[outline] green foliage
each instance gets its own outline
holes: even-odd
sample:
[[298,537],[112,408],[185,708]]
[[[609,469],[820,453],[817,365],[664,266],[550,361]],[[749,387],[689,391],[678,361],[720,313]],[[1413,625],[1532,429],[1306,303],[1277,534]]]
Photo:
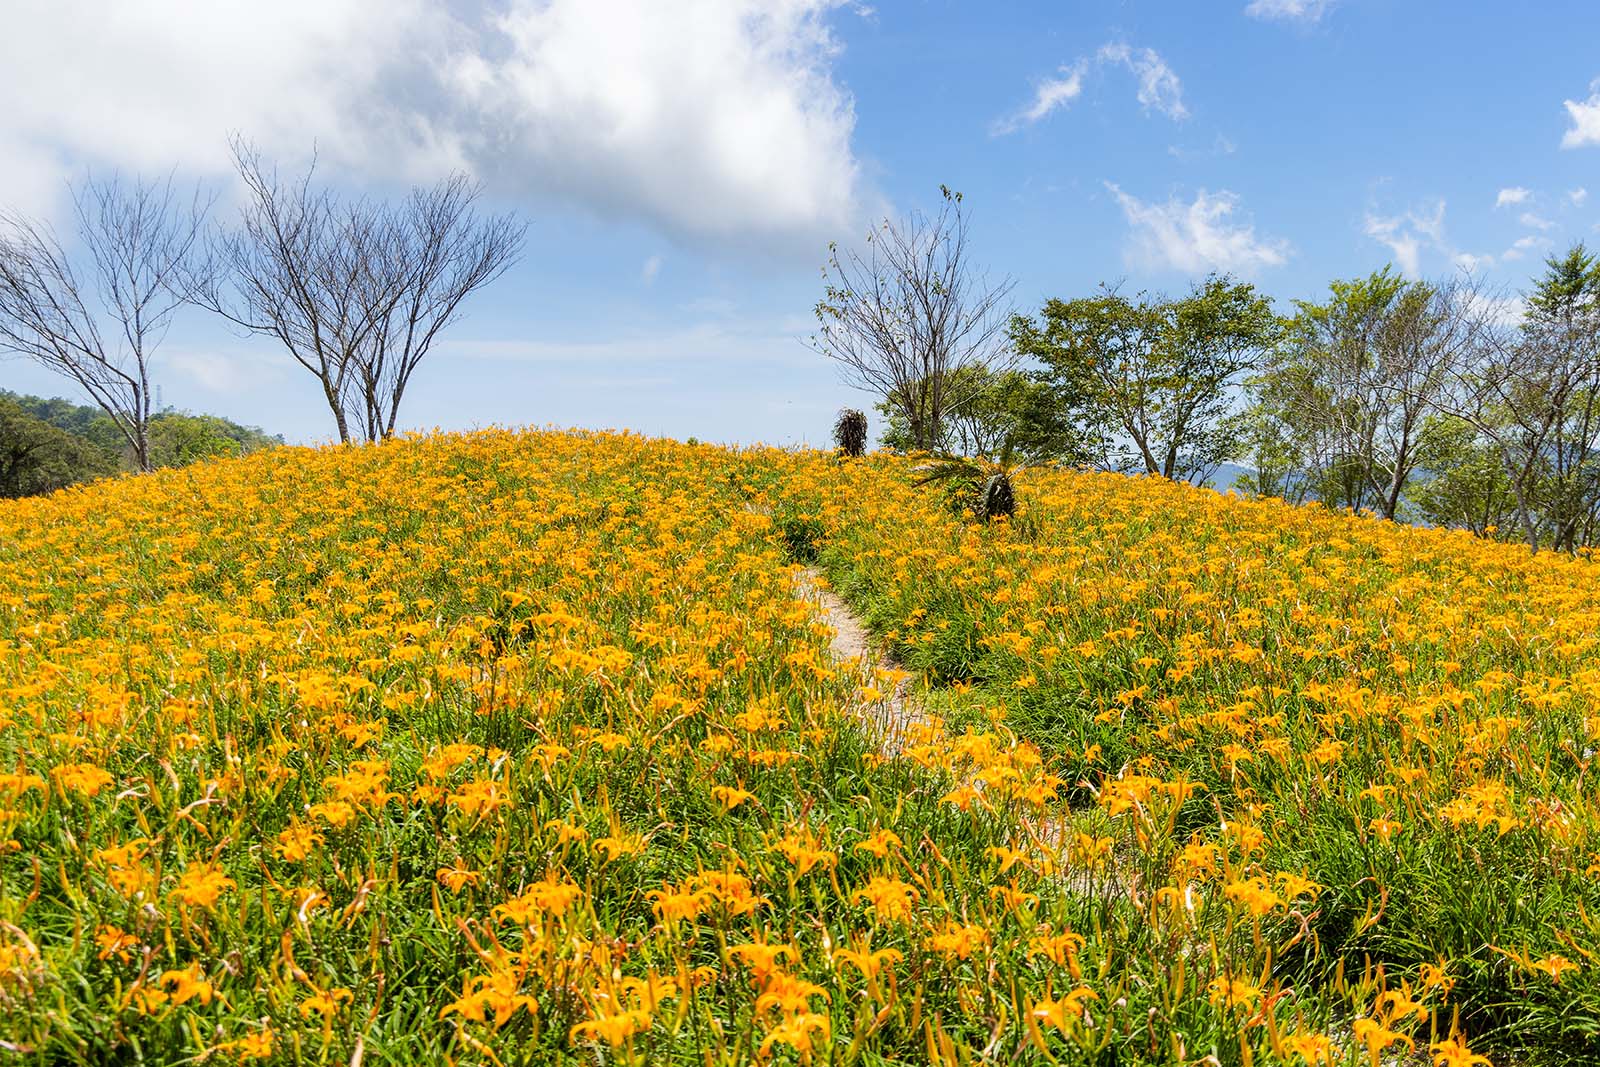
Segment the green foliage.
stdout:
[[1538,322],[1568,321],[1587,312],[1592,313],[1600,309],[1600,259],[1588,252],[1584,243],[1578,242],[1563,255],[1546,259],[1547,270],[1537,283],[1527,302],[1531,318]]
[[[34,458],[17,460],[24,466],[41,464],[48,474],[12,476],[7,486],[40,486],[5,495],[28,495],[114,473],[137,470],[127,439],[114,421],[97,408],[73,403],[61,398],[43,398],[0,390],[0,405],[7,409],[5,448]],[[236,456],[284,444],[282,437],[220,417],[168,410],[152,415],[149,426],[149,447],[152,467],[179,467],[210,458]],[[25,446],[21,443],[47,440],[52,444]]]
[[245,444],[239,435],[228,431],[242,429],[218,417],[172,412],[152,417],[150,431],[150,445],[152,464],[157,467],[178,467],[209,458],[235,456],[245,451]]
[[809,564],[817,561],[820,553],[820,543],[827,531],[820,518],[812,514],[794,511],[785,511],[775,516],[775,522],[786,555],[796,562]]
[[1407,501],[1416,518],[1430,525],[1463,528],[1485,537],[1510,532],[1515,520],[1515,499],[1504,463],[1495,449],[1462,420],[1434,416],[1428,437],[1429,446],[1421,464],[1421,476],[1407,486]]
[[1275,342],[1282,328],[1268,301],[1249,284],[1212,275],[1178,300],[1141,293],[1130,299],[1109,288],[1092,298],[1047,301],[1037,320],[1020,317],[1013,322],[1012,338],[1019,351],[1037,360],[1044,368],[1038,379],[1053,391],[1058,409],[1076,414],[1083,440],[1109,467],[1200,481],[1237,452],[1242,428],[1230,415],[1231,389],[1239,375],[1256,365],[1262,352]]
[[1323,302],[1297,301],[1295,311],[1261,373],[1250,380],[1245,443],[1262,476],[1249,488],[1258,493],[1300,500],[1308,496],[1338,507],[1373,510],[1393,519],[1432,433],[1441,425],[1425,418],[1443,383],[1450,333],[1450,310],[1440,304],[1438,291],[1426,283],[1407,281],[1388,266],[1365,277],[1333,281]]
[[[1087,462],[1091,456],[1089,422],[1068,398],[1030,373],[1018,370],[996,371],[974,365],[954,372],[951,392],[969,398],[944,418],[936,451],[958,456],[977,457],[996,455],[1008,439],[1019,452],[1047,461],[1076,465]],[[882,402],[876,406],[884,418],[883,445],[900,453],[914,451],[913,435],[898,403]]]
[[83,437],[75,435],[33,415],[9,395],[0,395],[0,497],[13,498],[44,493],[114,473],[117,468],[117,456],[97,447]]
[[1001,447],[998,458],[946,455],[934,463],[919,469],[923,472],[916,485],[936,484],[942,488],[944,500],[948,509],[960,517],[968,513],[985,522],[1000,518],[1010,519],[1016,511],[1015,478],[1027,465],[1014,461],[1014,447],[1008,439]]
[[1295,502],[1303,501],[1308,488],[1304,477],[1305,455],[1303,443],[1296,433],[1294,424],[1279,410],[1269,403],[1259,401],[1240,413],[1237,423],[1240,447],[1239,457],[1251,468],[1235,480],[1234,488],[1247,496],[1274,497]]

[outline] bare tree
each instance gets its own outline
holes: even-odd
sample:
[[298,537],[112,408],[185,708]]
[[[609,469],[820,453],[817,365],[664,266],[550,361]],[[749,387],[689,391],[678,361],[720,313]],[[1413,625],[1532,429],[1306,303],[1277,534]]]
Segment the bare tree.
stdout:
[[359,209],[344,210],[328,191],[313,187],[314,162],[303,176],[286,182],[250,143],[236,137],[232,142],[235,167],[244,185],[245,200],[237,227],[218,234],[192,288],[196,302],[246,331],[278,339],[296,362],[317,376],[342,442],[350,439],[342,403],[355,347],[364,326],[359,296],[362,265],[374,240]]
[[451,176],[430,189],[415,189],[400,207],[361,198],[343,199],[315,183],[315,163],[294,180],[286,180],[246,141],[234,139],[234,158],[248,196],[237,227],[219,237],[195,287],[197,301],[247,331],[277,339],[300,365],[316,376],[342,443],[357,435],[375,441],[393,434],[406,386],[442,330],[459,317],[466,296],[500,276],[518,257],[526,227],[507,214],[480,218],[474,209],[479,187],[462,175]]
[[1465,421],[1494,447],[1504,465],[1524,537],[1533,551],[1544,545],[1571,552],[1589,539],[1600,502],[1600,265],[1578,244],[1564,257],[1550,260],[1548,272],[1531,293],[1521,322],[1513,323],[1496,314],[1496,301],[1480,298],[1472,342],[1450,368],[1450,381],[1439,408]]
[[993,284],[973,269],[968,256],[968,228],[960,194],[941,186],[942,204],[933,218],[916,213],[898,222],[886,219],[867,239],[865,252],[832,246],[824,273],[826,292],[814,309],[819,326],[809,345],[838,364],[846,383],[876,395],[906,423],[913,448],[931,451],[939,445],[945,419],[976,399],[975,386],[988,376],[959,373],[969,368],[1006,369],[1016,362],[1006,334],[1010,316],[1007,300],[1015,282],[1008,278]]
[[1375,338],[1375,364],[1368,380],[1365,398],[1368,414],[1364,420],[1365,468],[1382,517],[1394,520],[1405,489],[1430,445],[1429,437],[1441,424],[1429,418],[1446,389],[1450,367],[1468,350],[1477,331],[1473,301],[1477,290],[1469,279],[1456,279],[1435,284],[1417,282],[1400,289],[1380,320]]
[[187,208],[178,202],[170,179],[160,183],[91,178],[73,191],[77,238],[88,261],[80,270],[49,226],[13,212],[0,213],[0,350],[22,354],[74,381],[112,420],[125,437],[137,468],[150,470],[149,425],[152,412],[151,361],[176,312],[188,297],[189,262],[198,244],[209,205],[197,192]]
[[401,399],[414,372],[442,330],[458,318],[467,295],[501,276],[518,258],[527,227],[507,213],[480,218],[474,209],[480,187],[458,173],[427,189],[415,189],[400,209],[383,212],[374,228],[379,236],[368,268],[362,272],[364,313],[371,321],[356,347],[351,384],[367,440],[376,440],[393,435]]

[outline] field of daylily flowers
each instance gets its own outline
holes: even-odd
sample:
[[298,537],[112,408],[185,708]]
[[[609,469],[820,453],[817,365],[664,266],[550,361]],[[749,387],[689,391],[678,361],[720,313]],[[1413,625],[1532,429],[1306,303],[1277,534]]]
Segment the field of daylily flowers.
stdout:
[[[1146,479],[1036,471],[1022,480],[1017,518],[985,525],[950,513],[904,459],[682,445],[626,435],[488,432],[338,449],[284,449],[0,505],[0,1063],[807,1063],[1574,1064],[1600,1058],[1600,799],[1588,776],[1600,731],[1600,570],[1589,561]],[[861,720],[894,680],[830,660],[828,631],[795,582],[801,563],[814,565],[905,667],[926,722],[904,743],[881,748]]]

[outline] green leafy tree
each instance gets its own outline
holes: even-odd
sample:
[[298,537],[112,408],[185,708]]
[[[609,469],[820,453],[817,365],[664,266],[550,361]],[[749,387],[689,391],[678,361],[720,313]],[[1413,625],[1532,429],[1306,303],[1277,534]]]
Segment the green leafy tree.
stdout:
[[155,467],[181,467],[204,459],[240,455],[244,450],[243,443],[230,433],[227,422],[217,417],[174,412],[167,412],[153,419],[151,426],[151,459]]
[[[148,425],[148,457],[152,467],[175,467],[215,456],[238,455],[284,444],[282,437],[217,416],[166,410],[152,415]],[[0,400],[10,401],[27,414],[84,442],[103,456],[111,469],[139,470],[125,437],[115,423],[100,410],[58,398],[47,399],[0,390]]]
[[[1017,370],[995,371],[985,367],[967,367],[957,372],[956,388],[971,399],[944,420],[934,451],[961,457],[995,457],[1008,441],[1014,450],[1036,462],[1084,463],[1092,452],[1083,438],[1083,421],[1063,405],[1057,392],[1028,372]],[[915,451],[913,435],[899,405],[885,401],[876,406],[884,419],[883,446],[900,451]]]
[[114,473],[119,468],[116,455],[99,448],[87,440],[34,416],[10,396],[0,396],[0,497],[13,498],[44,493]]
[[1523,325],[1521,347],[1524,359],[1545,386],[1545,404],[1535,406],[1549,426],[1538,464],[1540,475],[1535,490],[1553,548],[1570,551],[1592,542],[1600,500],[1600,261],[1579,242],[1564,255],[1547,259],[1547,268],[1528,297],[1528,312]]
[[1306,454],[1295,424],[1289,414],[1276,407],[1268,398],[1253,404],[1240,414],[1236,424],[1240,446],[1238,457],[1250,468],[1235,479],[1234,488],[1246,496],[1275,497],[1295,503],[1304,502],[1311,488],[1305,476]]
[[1493,536],[1512,529],[1516,519],[1516,503],[1504,465],[1492,442],[1485,439],[1466,421],[1433,414],[1425,438],[1428,444],[1419,464],[1419,476],[1406,487],[1408,506],[1419,520],[1430,525],[1468,529],[1482,536]]
[[1095,297],[1045,303],[1038,319],[1020,319],[1012,327],[1019,349],[1038,360],[1043,368],[1039,379],[1056,391],[1064,409],[1079,409],[1089,421],[1086,436],[1102,447],[1102,462],[1115,469],[1138,470],[1175,479],[1202,480],[1238,451],[1242,426],[1232,413],[1233,390],[1242,375],[1259,364],[1263,351],[1276,341],[1281,328],[1268,300],[1247,283],[1213,275],[1176,300],[1141,293],[1131,299],[1108,287]]
[[1248,438],[1268,484],[1254,489],[1287,489],[1289,498],[1311,497],[1334,506],[1370,510],[1394,520],[1408,497],[1405,492],[1430,444],[1427,438],[1445,424],[1434,418],[1454,365],[1475,339],[1474,291],[1460,280],[1437,284],[1407,280],[1387,267],[1361,278],[1332,281],[1324,301],[1296,301],[1296,310],[1258,375],[1249,381]]

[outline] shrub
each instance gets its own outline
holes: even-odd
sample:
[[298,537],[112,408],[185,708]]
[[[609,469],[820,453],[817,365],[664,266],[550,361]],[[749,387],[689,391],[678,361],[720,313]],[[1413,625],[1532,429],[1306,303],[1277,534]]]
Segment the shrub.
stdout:
[[834,425],[834,438],[836,446],[843,455],[851,457],[859,457],[864,453],[867,441],[868,427],[867,417],[859,410],[847,408],[841,411]]

